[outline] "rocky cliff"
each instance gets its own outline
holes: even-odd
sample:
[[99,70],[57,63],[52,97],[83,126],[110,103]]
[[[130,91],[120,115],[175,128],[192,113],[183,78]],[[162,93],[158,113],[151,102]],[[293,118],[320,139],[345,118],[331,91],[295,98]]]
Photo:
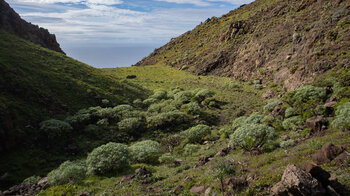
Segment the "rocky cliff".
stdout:
[[4,0],[0,0],[0,29],[7,31],[32,42],[40,45],[46,48],[59,52],[64,53],[60,46],[57,42],[54,34],[50,34],[48,30],[32,24],[27,22],[20,17]]
[[294,89],[308,82],[312,82],[316,76],[324,73],[333,68],[350,66],[350,14],[350,0],[257,0],[251,4],[242,6],[219,18],[213,17],[200,24],[194,29],[172,40],[164,46],[156,50],[149,56],[140,61],[137,65],[165,64],[185,70],[186,69],[199,75],[211,74],[230,77],[243,80],[263,80],[264,84],[271,83],[283,84],[285,90]]

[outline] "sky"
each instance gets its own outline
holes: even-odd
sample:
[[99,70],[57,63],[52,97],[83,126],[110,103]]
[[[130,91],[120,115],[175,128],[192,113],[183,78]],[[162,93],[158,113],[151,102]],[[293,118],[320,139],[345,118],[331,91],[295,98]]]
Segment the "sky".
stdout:
[[167,43],[170,39],[178,36],[192,29],[197,25],[209,18],[213,16],[219,17],[236,8],[243,4],[251,3],[254,0],[5,0],[25,20],[32,23],[48,29],[52,33],[56,34],[57,39],[63,49],[69,56],[95,67],[118,67],[129,66],[137,62],[149,54],[155,49]]

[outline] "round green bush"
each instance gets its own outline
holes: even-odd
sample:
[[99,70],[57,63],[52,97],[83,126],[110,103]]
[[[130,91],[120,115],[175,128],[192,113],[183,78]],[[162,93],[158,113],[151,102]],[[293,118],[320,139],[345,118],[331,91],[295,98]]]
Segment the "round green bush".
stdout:
[[346,131],[350,130],[350,102],[348,102],[344,104],[337,107],[336,110],[335,114],[335,118],[332,123],[331,126],[336,129],[344,131]]
[[138,118],[126,118],[118,123],[118,129],[122,131],[124,131],[132,133],[136,133],[137,131],[141,129],[142,125],[143,124],[142,119]]
[[167,153],[163,154],[163,155],[159,157],[159,161],[160,163],[169,164],[174,163],[175,159],[175,157],[170,153]]
[[52,119],[44,121],[40,124],[40,130],[46,133],[48,137],[49,138],[51,139],[62,136],[67,133],[73,130],[73,129],[70,124],[64,121],[63,121]]
[[284,120],[282,124],[283,128],[287,130],[291,130],[296,131],[299,127],[303,125],[305,123],[297,116],[295,116]]
[[316,87],[309,85],[305,86],[304,86],[293,91],[288,92],[285,97],[285,100],[291,105],[295,104],[304,103],[310,100],[316,99],[320,99],[322,100],[326,98],[326,91],[324,88],[320,87]]
[[147,124],[148,128],[155,128],[162,129],[170,127],[175,127],[184,124],[188,120],[188,116],[184,113],[179,111],[170,111],[172,112],[167,112],[158,114],[154,116],[148,117],[146,121],[147,121]]
[[182,107],[185,111],[187,114],[194,115],[198,115],[200,113],[201,109],[201,108],[198,103],[194,102],[190,102],[190,103],[183,105]]
[[263,109],[264,111],[264,113],[269,113],[273,111],[276,106],[280,103],[281,103],[281,100],[277,99],[272,99],[268,100],[267,106],[266,104]]
[[157,90],[153,92],[155,93],[148,98],[152,98],[158,100],[167,99],[167,91],[163,90]]
[[211,128],[209,126],[205,125],[197,125],[181,133],[186,136],[186,140],[187,139],[189,143],[200,143],[204,137],[210,134],[211,132]]
[[91,174],[106,174],[110,172],[117,172],[122,170],[129,166],[129,164],[131,157],[130,152],[128,146],[123,144],[110,142],[110,143],[101,146],[94,149],[88,156],[86,161],[88,173]]
[[260,123],[261,121],[264,117],[265,116],[258,113],[254,112],[256,113],[251,114],[248,118],[245,119],[244,124],[251,124]]
[[293,117],[291,116],[296,116],[297,114],[296,110],[294,108],[290,107],[288,107],[285,112],[285,117],[288,118]]
[[183,152],[185,156],[190,156],[194,153],[195,153],[199,150],[199,146],[194,144],[185,144],[187,145],[183,148],[184,152]]
[[285,141],[281,141],[280,143],[280,147],[282,148],[286,148],[290,147],[294,145],[294,141],[290,139],[290,140]]
[[51,171],[47,176],[48,181],[50,185],[59,185],[69,183],[75,183],[82,180],[86,177],[86,166],[84,161],[70,162],[72,161],[67,161],[63,163],[56,169]]
[[232,126],[232,127],[234,130],[242,126],[247,118],[246,116],[242,116],[237,118],[233,121]]
[[160,144],[158,142],[150,140],[146,140],[144,141],[138,142],[134,144],[129,147],[132,157],[133,161],[137,162],[138,163],[156,163],[158,159],[162,152]]
[[267,141],[271,140],[276,137],[276,133],[274,128],[265,125],[259,124],[244,124],[244,125],[238,128],[234,133],[230,135],[230,145],[235,146],[239,146],[248,151],[249,151],[255,148],[260,149]]

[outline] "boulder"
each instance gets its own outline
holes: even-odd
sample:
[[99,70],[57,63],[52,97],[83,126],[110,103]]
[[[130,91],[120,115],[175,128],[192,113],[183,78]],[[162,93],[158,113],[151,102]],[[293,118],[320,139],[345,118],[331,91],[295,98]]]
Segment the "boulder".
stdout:
[[194,167],[195,168],[205,165],[206,163],[210,161],[209,158],[211,157],[200,157],[197,163]]
[[343,152],[334,159],[337,165],[340,166],[344,166],[344,163],[348,160],[349,162],[350,158],[350,153],[346,152]]
[[190,191],[191,193],[200,194],[204,193],[206,189],[205,190],[205,186],[194,186],[192,187],[191,187]]
[[312,155],[311,156],[312,160],[317,164],[319,165],[330,162],[331,161],[344,151],[345,150],[341,147],[336,146],[331,143],[328,143],[324,145],[323,146],[319,151]]
[[324,170],[320,167],[311,163],[307,162],[303,165],[303,169],[307,172],[310,173],[312,177],[316,179],[320,182],[321,182],[324,187],[328,187],[326,186],[329,185],[329,178],[331,177],[330,173]]
[[248,184],[247,177],[245,176],[240,176],[238,177],[234,177],[226,178],[224,181],[224,185],[226,188],[226,189],[230,187],[234,190],[239,192],[240,191],[244,189],[244,188],[248,186]]
[[230,152],[232,148],[231,147],[227,147],[222,149],[214,156],[221,156],[221,157],[225,156]]
[[286,109],[287,108],[283,107],[282,108],[283,102],[281,102],[277,105],[276,105],[271,114],[272,114],[273,117],[280,116],[285,116],[285,113]]
[[320,132],[325,128],[323,127],[327,127],[328,125],[328,120],[323,116],[317,116],[307,119],[306,124],[305,122],[306,127],[312,129],[312,131],[313,133]]
[[274,186],[273,186],[271,190],[273,195],[301,195],[305,196],[314,195],[325,195],[326,191],[323,187],[321,183],[319,182],[308,173],[303,170],[295,165],[291,164],[289,164],[285,170],[282,177],[281,181]]

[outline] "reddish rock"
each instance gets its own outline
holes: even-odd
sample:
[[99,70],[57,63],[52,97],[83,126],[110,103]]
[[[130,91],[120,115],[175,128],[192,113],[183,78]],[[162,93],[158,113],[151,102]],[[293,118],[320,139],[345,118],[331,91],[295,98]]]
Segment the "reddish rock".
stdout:
[[280,103],[276,106],[275,107],[272,112],[273,113],[271,113],[273,117],[280,116],[285,116],[285,113],[286,109],[287,108],[283,107],[282,108],[283,102]]
[[227,178],[224,180],[224,184],[227,188],[230,187],[234,190],[237,191],[243,190],[244,188],[248,186],[248,182],[246,176],[242,176],[238,177],[233,177]]
[[319,151],[318,150],[315,154],[311,155],[312,160],[318,165],[319,165],[330,162],[331,161],[344,151],[344,149],[340,147],[338,147],[330,143],[326,143]]
[[225,156],[230,152],[232,148],[231,147],[227,147],[222,149],[214,156]]
[[350,153],[346,152],[343,152],[334,159],[337,165],[339,166],[343,166],[344,162],[349,161],[350,161]]
[[328,120],[323,116],[317,116],[315,117],[309,118],[306,122],[305,124],[307,128],[313,129],[311,130],[314,132],[321,132],[325,126],[326,128],[328,124]]
[[197,163],[194,167],[195,168],[205,165],[208,161],[209,162],[210,157],[200,157]]
[[194,186],[192,187],[191,187],[190,191],[191,193],[200,194],[204,193],[206,189],[205,188],[204,186]]

